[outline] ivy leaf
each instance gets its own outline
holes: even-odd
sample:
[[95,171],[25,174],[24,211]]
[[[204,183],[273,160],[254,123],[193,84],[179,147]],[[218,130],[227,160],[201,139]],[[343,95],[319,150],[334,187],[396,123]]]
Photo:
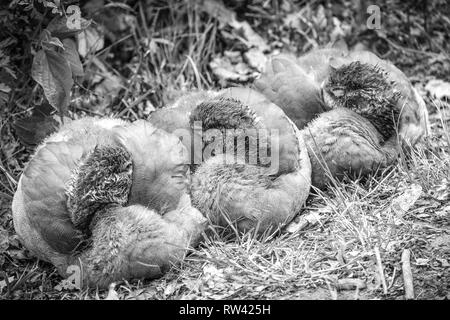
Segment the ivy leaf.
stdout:
[[63,40],[64,48],[64,50],[63,55],[68,62],[70,66],[72,72],[72,76],[75,77],[80,77],[84,76],[83,66],[82,66],[78,52],[76,42],[72,39],[68,38]]
[[35,56],[33,62],[31,74],[34,80],[40,84],[49,103],[57,110],[61,116],[65,114],[70,100],[70,91],[73,85],[72,73],[69,63],[64,56],[60,53],[52,50],[42,49]]
[[[46,29],[50,32],[52,36],[57,37],[60,39],[70,38],[76,35],[87,28],[91,24],[91,20],[87,20],[81,17],[78,12],[73,12],[72,16],[57,16],[51,20]],[[72,23],[74,19],[76,23]]]

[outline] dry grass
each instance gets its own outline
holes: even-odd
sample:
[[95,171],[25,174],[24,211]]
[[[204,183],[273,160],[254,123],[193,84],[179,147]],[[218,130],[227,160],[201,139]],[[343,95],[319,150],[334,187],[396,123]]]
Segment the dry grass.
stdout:
[[[362,181],[343,180],[324,192],[318,191],[309,198],[302,214],[316,213],[317,223],[302,231],[257,239],[250,233],[231,240],[222,236],[218,230],[210,234],[199,248],[190,254],[182,265],[174,268],[160,280],[118,284],[116,289],[120,298],[131,299],[401,299],[404,293],[401,272],[401,255],[403,249],[410,248],[416,298],[421,299],[447,298],[450,285],[449,257],[450,229],[450,127],[450,109],[446,106],[431,101],[428,109],[437,111],[431,115],[432,134],[428,141],[410,154],[403,157],[397,165]],[[147,100],[159,108],[191,88],[218,88],[207,63],[217,54],[230,46],[220,37],[218,22],[212,17],[204,14],[197,6],[177,1],[154,1],[150,8],[138,3],[133,8],[137,23],[134,29],[106,47],[98,57],[102,58],[109,71],[123,79],[124,87],[118,103],[103,110],[101,114],[118,116],[130,120],[146,117],[141,104]],[[24,96],[16,97],[1,113],[0,195],[0,225],[8,234],[7,250],[0,251],[0,259],[4,260],[0,281],[10,278],[0,292],[0,298],[27,299],[104,299],[108,294],[94,289],[79,291],[59,291],[55,288],[61,280],[52,266],[27,256],[14,233],[11,218],[10,205],[17,179],[31,151],[20,144],[11,126],[11,121],[29,113],[30,92],[24,89]],[[419,198],[405,211],[397,206],[403,196],[419,185],[422,190]],[[96,113],[72,105],[70,111],[73,118]],[[110,58],[125,52],[130,56],[124,60]],[[84,68],[89,69],[93,60],[86,60]],[[272,26],[261,24],[265,32]],[[29,87],[29,80],[24,81],[23,88]],[[263,16],[260,21],[268,22]]]

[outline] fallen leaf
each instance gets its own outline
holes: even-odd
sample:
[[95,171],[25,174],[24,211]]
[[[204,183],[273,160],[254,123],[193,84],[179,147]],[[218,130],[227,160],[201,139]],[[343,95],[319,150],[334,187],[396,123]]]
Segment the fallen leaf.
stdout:
[[67,279],[64,279],[54,287],[55,290],[60,291],[66,290],[70,291],[75,290],[79,290],[79,287],[77,286],[71,281]]
[[[234,12],[226,8],[221,1],[204,0],[202,2],[201,9],[217,19],[218,19],[222,26],[228,24],[233,30],[233,34],[230,34],[222,30],[222,34],[227,37],[236,39],[244,43],[247,48],[247,52],[243,53],[248,65],[262,73],[266,64],[267,58],[264,53],[270,51],[270,46],[263,37],[253,30],[253,29],[247,21],[238,21]],[[219,76],[219,78],[234,81],[243,82],[247,81],[233,73],[231,68],[220,68],[216,65],[224,65],[217,62],[212,65],[216,68],[215,74]]]
[[428,265],[430,260],[428,259],[422,258],[418,258],[415,260],[415,264],[419,266],[423,266]]
[[239,72],[235,69],[235,65],[234,65],[225,57],[215,57],[209,64],[210,67],[215,76],[221,81],[224,82],[230,81],[235,82],[246,82],[251,79],[250,70],[248,69],[246,74],[238,73],[244,71],[242,67],[243,66],[239,66]]
[[[3,289],[7,287],[7,283],[6,280],[1,280],[0,283],[0,291],[1,293]],[[8,277],[8,283],[12,283],[14,281],[15,277],[11,276],[13,277]]]
[[438,79],[434,79],[429,81],[425,87],[425,90],[430,93],[431,96],[433,96],[438,99],[442,99],[446,97],[446,98],[450,99],[450,83]]
[[91,26],[78,34],[78,51],[81,56],[84,57],[91,53],[94,53],[104,48],[104,39],[103,35],[99,33],[98,29]]
[[183,280],[183,283],[186,288],[192,292],[195,293],[200,291],[201,281],[198,279],[185,279],[187,280]]
[[409,211],[410,209],[419,198],[422,193],[422,189],[421,185],[413,184],[400,195],[393,200],[392,203],[391,207],[395,214],[400,215],[402,215]]
[[286,227],[286,231],[290,233],[296,233],[305,229],[312,226],[317,225],[320,221],[320,215],[318,212],[314,211],[307,214],[299,216],[298,218],[293,221]]
[[167,297],[172,295],[177,289],[177,283],[174,281],[168,284],[164,290],[164,295]]

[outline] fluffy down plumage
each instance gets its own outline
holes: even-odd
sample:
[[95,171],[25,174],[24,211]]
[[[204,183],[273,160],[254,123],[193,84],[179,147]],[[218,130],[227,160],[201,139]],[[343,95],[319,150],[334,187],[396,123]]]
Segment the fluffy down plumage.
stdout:
[[156,128],[144,121],[129,123],[114,119],[97,120],[92,118],[84,118],[65,125],[57,132],[48,138],[39,146],[22,174],[13,201],[13,213],[14,225],[25,246],[39,258],[54,264],[62,276],[66,276],[67,266],[74,265],[80,266],[83,284],[105,287],[111,282],[124,279],[160,277],[172,264],[181,260],[189,247],[195,245],[206,224],[206,220],[199,211],[191,206],[187,188],[189,179],[187,169],[188,156],[185,148],[176,137]]
[[[193,174],[191,186],[191,193],[193,205],[206,215],[213,224],[224,227],[232,226],[236,232],[255,230],[259,233],[275,231],[290,221],[300,210],[308,195],[311,181],[311,167],[303,139],[294,124],[278,107],[256,91],[246,88],[231,88],[216,92],[207,92],[202,94],[202,99],[192,99],[192,94],[181,98],[174,104],[179,107],[158,110],[150,119],[151,123],[160,124],[171,133],[185,127],[189,129],[194,140],[200,138],[200,156],[191,157],[192,162],[202,160],[192,167]],[[264,134],[272,130],[278,134],[278,138],[268,144],[270,151],[274,156],[271,162],[261,161],[263,152],[257,148],[249,148],[252,143],[263,145]],[[247,137],[241,148],[246,151],[239,153],[234,137],[238,140],[243,137]],[[187,139],[182,139],[186,146],[194,146],[197,142]],[[203,135],[196,130],[195,124],[202,124]],[[235,129],[231,141],[226,134]],[[217,134],[216,138],[211,138],[211,132]],[[199,97],[199,93],[195,93],[193,97]],[[248,159],[258,159],[253,163]]]
[[321,188],[329,181],[324,169],[328,167],[332,176],[338,177],[345,173],[352,173],[357,175],[366,174],[378,168],[391,164],[396,158],[402,144],[414,145],[423,137],[427,135],[429,129],[428,114],[423,100],[403,73],[393,65],[369,52],[363,51],[350,52],[341,49],[328,48],[313,51],[299,58],[283,56],[273,58],[268,65],[266,71],[255,84],[255,88],[273,102],[280,106],[299,128],[305,138],[312,164],[312,181],[314,186]]

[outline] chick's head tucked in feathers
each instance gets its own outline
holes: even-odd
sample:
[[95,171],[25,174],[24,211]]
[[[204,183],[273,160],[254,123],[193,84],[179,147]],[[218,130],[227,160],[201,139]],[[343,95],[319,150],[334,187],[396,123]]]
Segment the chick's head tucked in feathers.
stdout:
[[382,135],[386,141],[396,133],[400,111],[397,106],[400,94],[394,90],[394,84],[388,80],[386,73],[379,67],[356,61],[351,63],[343,65],[337,68],[330,67],[330,72],[328,77],[323,86],[323,96],[325,103],[333,108],[339,108],[344,107],[354,111],[358,114],[369,120]]
[[[193,159],[199,160],[193,168],[192,181],[190,187],[193,206],[200,210],[214,225],[239,232],[255,230],[257,234],[278,230],[292,219],[300,210],[308,195],[311,182],[311,166],[303,139],[295,125],[278,106],[271,102],[263,95],[249,88],[234,87],[215,92],[196,93],[182,97],[170,108],[164,108],[157,111],[149,121],[171,133],[181,128],[189,128],[191,137],[183,137],[183,142],[186,146],[198,151]],[[197,150],[193,139],[200,144]]]
[[175,136],[155,127],[146,121],[141,120],[134,123],[125,128],[118,130],[118,138],[121,145],[126,147],[133,160],[133,184],[131,188],[129,199],[129,204],[140,204],[153,209],[162,214],[174,209],[182,195],[186,192],[188,186],[189,172],[188,167],[189,161],[188,152],[179,139]]

